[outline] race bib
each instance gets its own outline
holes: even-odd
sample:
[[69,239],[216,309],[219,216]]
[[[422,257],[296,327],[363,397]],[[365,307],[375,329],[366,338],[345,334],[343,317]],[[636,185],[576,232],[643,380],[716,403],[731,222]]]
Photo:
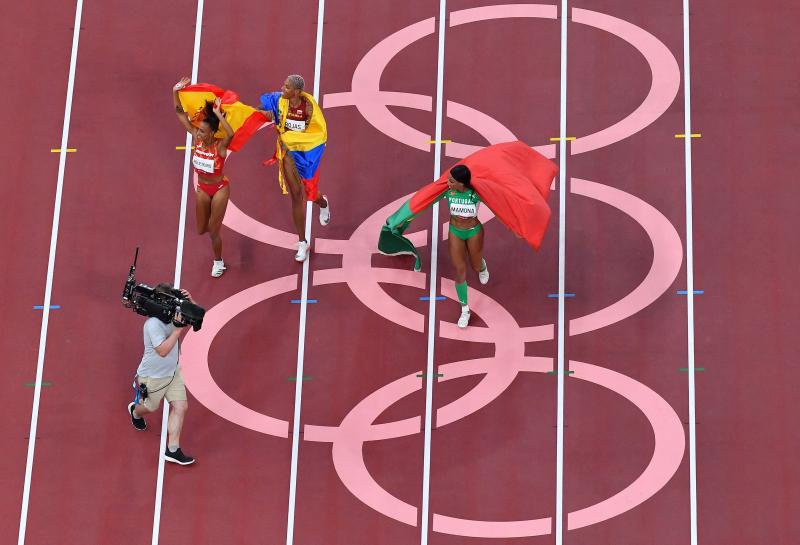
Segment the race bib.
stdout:
[[214,172],[215,162],[213,158],[203,158],[194,153],[192,160],[193,167],[196,169],[206,173],[213,174]]
[[477,211],[478,207],[477,203],[464,204],[460,203],[454,203],[450,202],[450,211],[451,215],[468,218],[475,217],[477,216]]
[[306,130],[306,120],[295,120],[287,118],[285,124],[285,129],[292,131],[299,131],[301,132]]

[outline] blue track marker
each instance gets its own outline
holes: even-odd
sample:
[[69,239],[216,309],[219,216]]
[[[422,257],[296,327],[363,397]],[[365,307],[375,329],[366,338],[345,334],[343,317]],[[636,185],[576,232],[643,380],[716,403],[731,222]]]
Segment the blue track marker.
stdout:
[[[688,291],[686,290],[678,290],[677,293],[679,295],[688,295]],[[702,294],[704,294],[704,290],[693,290],[693,294],[697,295]]]
[[[42,310],[45,308],[44,305],[34,305],[33,308],[34,309]],[[50,305],[50,309],[59,309],[62,307],[59,305]]]
[[[299,299],[292,299],[290,302],[293,304],[301,304],[301,300]],[[314,299],[308,299],[306,302],[309,304],[313,304],[318,302],[318,300]]]
[[[548,294],[547,298],[558,298],[560,294],[556,293],[552,293],[554,294]],[[573,293],[565,293],[564,296],[566,298],[570,298],[575,297],[575,294]]]
[[[418,300],[425,301],[429,301],[431,297],[427,296],[422,296],[418,298],[420,299]],[[443,300],[446,298],[443,296],[437,296],[433,299],[439,301],[439,300]]]

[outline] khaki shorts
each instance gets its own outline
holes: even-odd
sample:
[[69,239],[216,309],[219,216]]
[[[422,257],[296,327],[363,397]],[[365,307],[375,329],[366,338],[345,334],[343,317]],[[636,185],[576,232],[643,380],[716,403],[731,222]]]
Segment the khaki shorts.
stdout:
[[159,378],[145,377],[137,377],[139,384],[146,384],[149,396],[141,403],[151,412],[157,410],[161,402],[165,397],[168,402],[187,400],[185,385],[180,370],[180,366],[176,370],[174,377]]

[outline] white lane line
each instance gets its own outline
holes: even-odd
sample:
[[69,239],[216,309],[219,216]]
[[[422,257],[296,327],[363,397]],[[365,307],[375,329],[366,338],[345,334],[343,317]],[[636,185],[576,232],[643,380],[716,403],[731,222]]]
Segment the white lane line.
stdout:
[[18,537],[18,545],[22,545],[25,540],[35,446],[43,372],[52,290],[63,188],[74,87],[82,12],[83,0],[78,0],[76,6],[65,109],[60,149],[58,174],[50,242],[48,264],[37,361],[37,367],[30,428]]
[[[292,433],[292,441],[289,494],[287,520],[287,530],[286,545],[293,545],[296,505],[296,496],[298,469],[300,423],[302,396],[303,377],[307,311],[309,270],[311,255],[303,263],[301,287],[301,296],[295,390],[295,398]],[[318,7],[313,96],[319,102],[324,11],[325,5],[324,0],[318,0]],[[306,210],[305,237],[307,242],[311,243],[312,221],[312,203],[307,201]]]
[[568,4],[567,0],[561,0],[560,81],[559,178],[559,214],[558,303],[557,360],[557,401],[556,490],[555,541],[556,545],[563,545],[563,484],[564,462],[564,391],[565,369],[564,345],[565,339],[565,278],[566,256],[565,235],[567,176],[566,177],[567,137],[566,117],[567,113],[567,46]]
[[[437,268],[438,264],[439,220],[439,204],[437,201],[432,208],[431,247],[431,267],[430,272],[427,359],[425,376],[426,384],[424,438],[422,495],[421,510],[421,545],[427,545],[429,529],[430,477],[430,464],[432,421],[433,378],[434,370],[434,352],[436,325],[436,301],[438,278]],[[443,103],[445,35],[446,24],[446,0],[440,0],[438,23],[438,47],[435,138],[434,149],[434,180],[441,176],[441,154]]]
[[[188,132],[186,137],[182,191],[178,230],[175,267],[174,286],[179,287],[181,282],[185,226],[192,147],[192,137]],[[163,405],[161,433],[159,444],[158,465],[151,545],[157,545],[159,540],[160,527],[163,493],[163,481],[165,462],[163,454],[166,450],[169,404],[165,398]],[[204,0],[198,0],[197,6],[191,80],[192,84],[197,82],[204,2]]]
[[315,73],[313,92],[314,97],[319,103],[319,94],[321,74],[321,60],[324,18],[325,0],[318,0],[318,11],[315,56],[314,75]]
[[[697,501],[696,478],[695,376],[694,323],[694,290],[693,267],[693,227],[692,204],[692,166],[691,145],[693,138],[685,137],[684,141],[685,153],[685,185],[686,219],[687,327],[688,386],[689,392],[689,448],[690,500],[690,545],[697,545]],[[683,64],[684,86],[684,134],[691,135],[690,65],[689,0],[683,0],[683,43],[684,47]]]

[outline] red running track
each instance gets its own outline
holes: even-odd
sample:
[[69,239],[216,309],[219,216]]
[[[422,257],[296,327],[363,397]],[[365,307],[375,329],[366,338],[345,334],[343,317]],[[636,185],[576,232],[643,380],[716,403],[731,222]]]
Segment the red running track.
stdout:
[[[494,220],[486,224],[486,255],[493,277],[485,288],[469,277],[476,317],[465,340],[452,338],[457,306],[449,299],[436,304],[434,418],[431,449],[430,544],[524,542],[554,542],[556,479],[556,377],[551,374],[558,349],[546,326],[557,322],[558,230],[566,228],[566,329],[565,357],[573,374],[566,378],[564,448],[564,544],[686,543],[690,542],[687,364],[686,289],[684,168],[682,67],[683,37],[681,5],[610,1],[569,3],[568,134],[566,222],[558,223],[558,190],[549,199],[555,214],[541,252],[533,253]],[[375,212],[415,190],[434,175],[433,138],[437,67],[436,2],[328,3],[324,20],[320,95],[331,134],[320,185],[332,200],[333,223],[322,229],[314,216],[315,250],[310,265],[305,354],[294,543],[418,543],[422,500],[424,380],[413,377],[427,365],[428,275],[406,273],[407,260],[376,255],[357,266],[363,248],[341,257],[345,243]],[[184,135],[172,116],[168,94],[176,79],[191,72],[195,3],[160,5],[157,17],[132,17],[128,6],[84,4],[69,143],[78,152],[67,155],[55,268],[46,355],[25,543],[142,543],[152,534],[160,423],[155,417],[144,435],[132,432],[123,413],[141,347],[140,318],[119,308],[117,298],[134,246],[141,245],[139,279],[150,283],[173,278],[178,230]],[[698,543],[794,543],[798,540],[795,453],[799,435],[782,423],[799,380],[789,364],[796,345],[790,327],[798,301],[791,274],[799,264],[791,251],[794,157],[783,151],[798,122],[796,87],[781,64],[796,47],[797,8],[780,1],[768,12],[736,3],[692,5],[692,129],[704,135],[693,142],[695,287],[705,292],[695,297],[697,409]],[[193,197],[190,189],[181,281],[209,309],[264,281],[285,290],[246,308],[215,336],[208,357],[210,374],[225,394],[252,410],[286,422],[286,439],[232,424],[192,397],[182,446],[199,461],[191,468],[166,467],[159,523],[162,543],[285,543],[286,537],[299,314],[301,270],[290,251],[225,228],[226,273],[221,279],[209,278],[210,243],[194,233]],[[48,152],[59,144],[75,6],[12,6],[4,21],[5,69],[23,97],[18,133],[3,132],[11,179],[26,186],[2,220],[14,266],[2,271],[10,290],[2,374],[12,409],[1,430],[10,441],[0,475],[5,488],[0,513],[5,535],[13,535],[19,521],[34,381],[44,289],[59,154]],[[538,16],[508,18],[512,10],[466,12],[495,2],[450,0],[446,25],[443,138],[443,169],[466,148],[513,137],[544,147],[559,129],[559,24],[554,7],[531,8]],[[292,22],[292,52],[286,55],[285,7],[246,1],[231,6],[205,5],[198,77],[237,91],[248,104],[296,71],[313,83],[316,5]],[[275,138],[268,129],[228,163],[233,202],[243,213],[278,230],[291,231],[287,197],[280,197],[274,171],[260,166]],[[412,130],[387,136],[346,101],[357,66],[389,36],[408,27],[415,33],[384,68],[364,60],[362,75],[379,77],[380,90],[404,93],[388,110]],[[589,136],[624,119],[649,95],[652,81],[646,57],[620,37],[631,24],[646,32],[658,65],[659,114],[633,134],[591,150]],[[623,491],[647,468],[655,449],[676,464],[651,496],[602,522],[582,526],[587,508]],[[619,394],[595,383],[604,377],[617,386],[635,381],[664,401],[664,430],[682,422],[681,438],[657,445],[647,417]],[[584,319],[629,294],[649,273],[654,257],[661,259],[660,293],[631,315],[599,326]],[[334,447],[326,430],[358,416],[358,409],[398,437],[358,444],[359,427],[344,428]],[[390,297],[405,307],[406,325],[395,324],[398,309],[357,298],[378,277]],[[450,297],[452,271],[440,240],[436,291]],[[365,476],[351,473],[362,448],[366,470],[390,496],[368,498]],[[461,404],[494,380],[511,382],[496,399]],[[462,361],[496,356],[480,374],[467,376]],[[425,274],[430,264],[430,215],[414,227],[425,232]],[[352,287],[334,270],[355,266]],[[467,23],[468,14],[502,17]],[[473,526],[454,518],[501,522]],[[198,335],[183,346],[194,355]],[[201,365],[184,354],[184,367]],[[362,402],[380,389],[380,400]]]

